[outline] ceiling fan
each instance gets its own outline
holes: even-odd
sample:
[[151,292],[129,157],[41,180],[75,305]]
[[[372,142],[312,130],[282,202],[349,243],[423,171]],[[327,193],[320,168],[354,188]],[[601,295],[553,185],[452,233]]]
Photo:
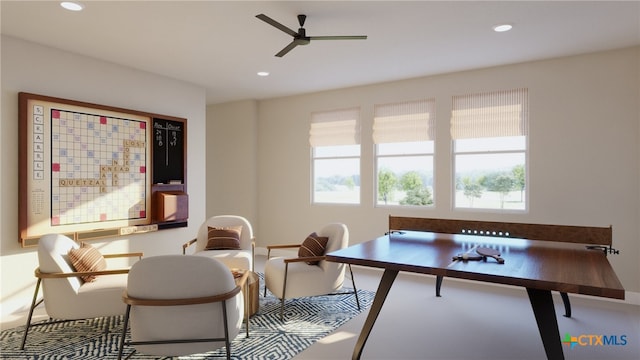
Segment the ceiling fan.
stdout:
[[282,57],[298,45],[305,45],[309,44],[311,40],[360,40],[367,39],[367,35],[345,36],[307,36],[304,27],[306,16],[302,14],[297,16],[300,27],[297,32],[280,23],[264,14],[258,14],[256,17],[290,35],[293,37],[293,41],[274,56]]

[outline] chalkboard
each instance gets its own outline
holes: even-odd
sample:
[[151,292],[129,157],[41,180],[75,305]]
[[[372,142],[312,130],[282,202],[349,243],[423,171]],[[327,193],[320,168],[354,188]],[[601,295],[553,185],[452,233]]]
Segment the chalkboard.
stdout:
[[153,118],[153,184],[185,184],[185,150],[186,122],[157,118]]

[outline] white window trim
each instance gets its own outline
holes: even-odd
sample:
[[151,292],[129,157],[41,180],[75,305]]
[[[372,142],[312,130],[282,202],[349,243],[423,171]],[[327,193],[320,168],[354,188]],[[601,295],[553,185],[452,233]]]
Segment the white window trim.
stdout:
[[[373,126],[373,155],[374,167],[373,181],[374,185],[373,198],[374,207],[410,208],[423,209],[434,209],[436,205],[436,196],[435,192],[436,172],[435,166],[436,156],[435,146],[432,152],[418,152],[406,154],[379,155],[378,145],[387,143],[420,142],[435,141],[436,117],[436,102],[435,98],[426,99],[374,105]],[[382,204],[378,202],[379,187],[378,176],[380,170],[379,165],[379,159],[415,157],[430,156],[432,160],[433,185],[431,191],[433,205],[416,205]]]
[[[476,94],[470,94],[459,97],[470,101],[466,104],[473,104],[473,96],[487,100],[486,105],[493,107],[499,107],[508,108],[515,103],[522,102],[519,118],[512,116],[503,116],[496,121],[486,119],[486,124],[497,125],[495,129],[487,131],[484,129],[474,133],[479,138],[486,137],[525,136],[525,150],[498,150],[457,152],[455,146],[455,139],[475,138],[464,128],[456,128],[455,119],[455,110],[452,103],[451,126],[451,166],[450,196],[451,210],[457,212],[512,213],[522,214],[529,213],[531,202],[530,191],[531,187],[530,176],[530,143],[529,120],[529,91],[526,87],[517,89]],[[508,209],[486,208],[456,207],[456,194],[457,190],[456,167],[457,155],[491,155],[502,154],[512,154],[523,153],[525,160],[525,170],[524,209]],[[502,98],[502,103],[491,98],[492,94],[508,94],[507,98]],[[466,108],[459,113],[465,115]],[[513,112],[506,111],[501,114],[508,114]]]

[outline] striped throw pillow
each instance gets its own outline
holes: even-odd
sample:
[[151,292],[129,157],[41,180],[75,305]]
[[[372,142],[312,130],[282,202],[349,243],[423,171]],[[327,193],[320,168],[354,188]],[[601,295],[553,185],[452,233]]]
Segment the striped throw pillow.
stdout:
[[[80,248],[72,249],[68,252],[68,256],[75,271],[78,272],[101,271],[107,268],[106,260],[99,251],[90,245],[85,243],[82,243]],[[94,282],[96,277],[93,275],[80,277],[86,282]]]
[[[307,237],[301,245],[298,252],[298,257],[303,257],[320,256],[324,255],[328,241],[328,237],[320,237],[314,232],[307,236]],[[320,261],[308,261],[307,264],[312,265],[317,265]]]
[[231,227],[218,228],[214,227],[208,227],[208,240],[206,245],[205,250],[240,250],[240,239],[242,228],[242,226],[233,226]]

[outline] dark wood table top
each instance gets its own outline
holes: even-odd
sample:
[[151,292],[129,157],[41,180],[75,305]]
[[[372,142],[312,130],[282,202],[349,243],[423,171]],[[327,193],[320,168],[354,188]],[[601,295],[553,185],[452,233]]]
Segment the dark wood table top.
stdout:
[[[577,244],[527,240],[514,238],[497,238],[485,236],[443,234],[427,232],[401,231],[327,254],[327,260],[331,261],[399,271],[404,271],[518,286],[535,289],[556,291],[619,299],[624,299],[625,291],[604,253],[598,250],[589,250],[583,245]],[[486,261],[453,261],[453,257],[462,253],[473,250],[475,246],[488,247],[499,250],[506,263],[500,264],[490,258]]]

